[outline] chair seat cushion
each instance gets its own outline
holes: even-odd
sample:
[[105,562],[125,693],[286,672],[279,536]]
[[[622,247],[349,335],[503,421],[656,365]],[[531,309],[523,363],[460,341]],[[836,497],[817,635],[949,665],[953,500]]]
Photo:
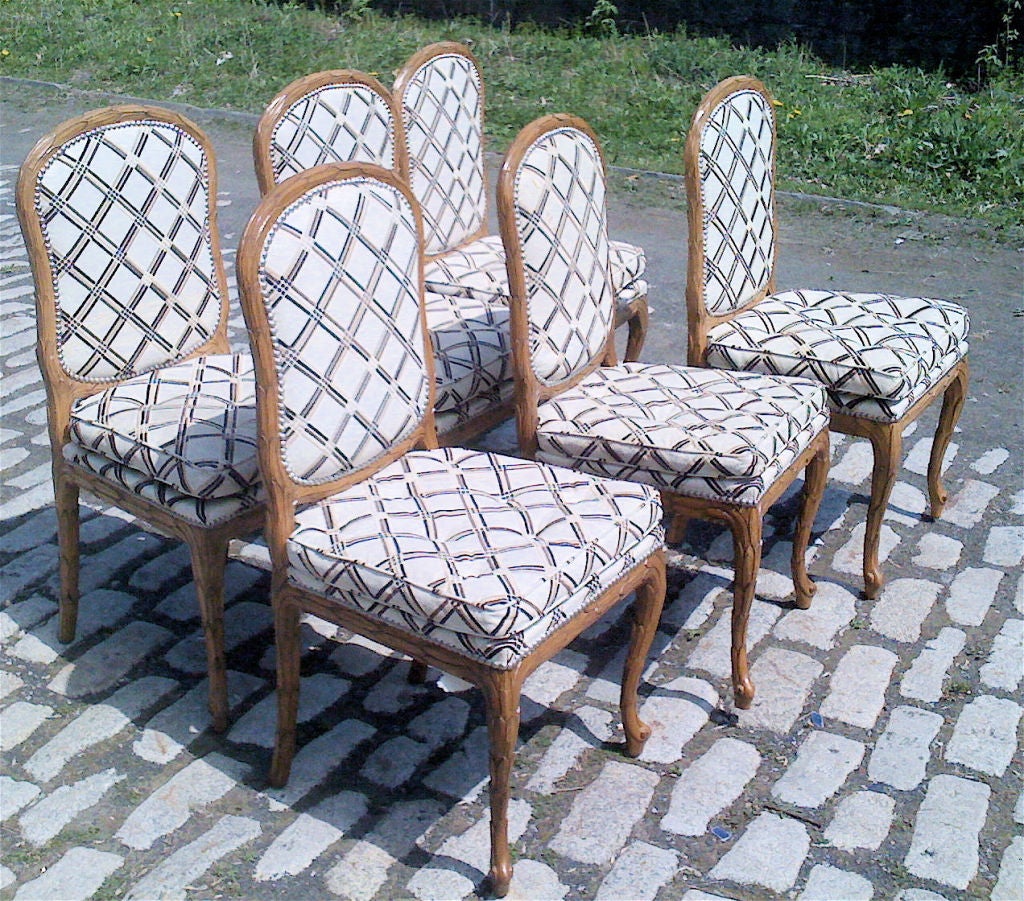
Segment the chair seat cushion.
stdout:
[[906,402],[921,395],[967,352],[968,312],[954,303],[940,300],[872,294],[856,294],[802,290],[773,294],[751,309],[709,330],[707,364],[716,367],[813,378],[827,386],[836,406],[845,406],[843,399],[873,398],[889,408],[906,407]]
[[72,407],[70,425],[71,441],[87,452],[119,464],[193,498],[231,497],[248,492],[259,480],[256,444],[255,382],[250,354],[220,354],[199,357],[138,376],[97,394],[78,400]]
[[195,525],[206,527],[213,527],[262,503],[264,499],[262,485],[257,484],[236,495],[200,498],[185,494],[147,474],[93,453],[77,445],[67,443],[62,450],[65,459],[77,466],[164,508],[178,518]]
[[575,386],[539,406],[538,459],[607,476],[640,481],[680,494],[746,505],[753,505],[829,422],[824,389],[813,381],[663,364],[627,363],[598,369]]
[[289,578],[306,588],[503,669],[512,666],[553,630],[577,613],[663,544],[661,505],[656,492],[642,485],[617,483],[524,460],[456,448],[412,452],[361,483],[296,513],[296,527],[288,542]]
[[438,431],[445,432],[483,411],[512,400],[515,389],[512,368],[508,305],[500,300],[427,293],[425,299],[426,321],[435,357],[436,396],[435,409]]
[[[507,301],[509,291],[504,249],[500,236],[490,235],[439,256],[426,264],[424,274],[426,290],[439,293],[484,298],[501,297]],[[612,284],[617,295],[627,291],[634,283],[643,279],[646,272],[646,258],[642,248],[623,242],[609,241],[609,250]]]

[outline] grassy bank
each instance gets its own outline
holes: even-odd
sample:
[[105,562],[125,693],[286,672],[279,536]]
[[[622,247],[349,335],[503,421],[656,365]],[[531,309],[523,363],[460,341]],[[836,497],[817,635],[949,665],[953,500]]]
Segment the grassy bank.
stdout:
[[492,149],[502,149],[523,124],[544,112],[567,111],[582,115],[597,129],[612,164],[668,172],[682,172],[682,148],[690,117],[703,92],[723,77],[744,72],[764,79],[779,101],[780,179],[783,188],[983,219],[1001,231],[1015,232],[1024,222],[1024,71],[1004,66],[984,90],[974,93],[949,83],[940,75],[893,67],[859,74],[831,70],[797,46],[770,52],[738,49],[721,40],[688,38],[685,34],[593,37],[568,31],[548,32],[530,28],[498,29],[467,20],[446,23],[378,16],[358,1],[342,16],[259,0],[0,0],[0,73],[198,105],[259,111],[279,88],[297,76],[326,68],[351,67],[372,72],[389,84],[396,68],[418,47],[441,38],[470,42],[483,67],[487,93],[487,129]]

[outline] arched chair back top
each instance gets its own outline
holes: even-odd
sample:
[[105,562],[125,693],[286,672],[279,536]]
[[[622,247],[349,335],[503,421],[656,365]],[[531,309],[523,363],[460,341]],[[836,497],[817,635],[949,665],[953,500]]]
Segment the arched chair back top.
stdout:
[[391,93],[373,76],[354,70],[329,70],[305,76],[291,83],[272,100],[259,120],[253,141],[254,160],[261,195],[266,195],[275,184],[294,174],[321,164],[336,162],[366,162],[395,170],[404,176],[407,172],[405,142],[399,139],[400,113]]
[[689,187],[689,252],[691,258],[689,291],[695,300],[689,306],[705,317],[728,316],[773,292],[777,229],[774,198],[776,137],[774,107],[771,95],[762,83],[744,75],[725,80],[706,96],[697,111],[684,153]]
[[[264,399],[258,414],[263,434],[275,436],[270,446],[261,443],[261,469],[275,487],[286,486],[284,505],[326,496],[369,475],[419,442],[434,447],[432,358],[426,349],[418,210],[406,184],[389,170],[367,164],[331,164],[303,172],[276,188],[248,225],[240,246],[238,264],[244,310]],[[281,498],[267,489],[272,504]]]
[[499,180],[499,214],[503,241],[507,249],[509,282],[512,296],[525,298],[526,303],[513,308],[513,351],[528,353],[527,369],[536,379],[542,397],[546,388],[555,393],[576,382],[602,363],[614,330],[615,300],[610,280],[604,161],[595,136],[585,121],[565,114],[540,118],[521,132],[505,157]]
[[17,205],[35,277],[41,366],[50,381],[68,382],[75,396],[93,393],[111,381],[129,378],[206,353],[226,351],[227,291],[216,223],[216,174],[210,142],[191,122],[172,112],[151,107],[117,106],[74,119],[40,141],[27,157],[19,178]]
[[399,73],[394,84],[394,95],[402,113],[409,164],[410,181],[423,213],[425,252],[428,256],[441,254],[484,235],[486,231],[486,191],[483,151],[483,122],[484,88],[477,61],[465,46],[452,42],[441,42],[424,48],[412,56]]

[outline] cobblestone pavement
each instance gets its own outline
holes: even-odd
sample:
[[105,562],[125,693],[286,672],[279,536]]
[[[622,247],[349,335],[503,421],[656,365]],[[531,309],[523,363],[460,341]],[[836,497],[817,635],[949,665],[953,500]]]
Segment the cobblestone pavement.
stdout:
[[[787,563],[795,503],[790,495],[768,517],[764,562],[750,624],[752,673],[759,692],[752,710],[733,714],[728,687],[730,539],[717,528],[696,525],[683,545],[670,549],[669,598],[643,685],[642,715],[655,732],[637,761],[622,756],[616,692],[627,625],[620,609],[532,676],[525,687],[520,748],[513,774],[510,832],[517,860],[511,896],[534,899],[873,898],[1020,898],[1024,895],[1021,706],[1024,553],[1020,373],[1020,252],[950,233],[943,238],[890,213],[855,214],[817,209],[817,220],[788,217],[790,271],[859,234],[865,255],[821,264],[852,285],[870,288],[876,275],[903,291],[916,281],[968,303],[974,320],[971,395],[947,457],[948,511],[936,524],[925,521],[926,467],[935,410],[907,430],[905,461],[881,537],[889,582],[875,603],[859,599],[860,550],[871,462],[868,443],[835,437],[832,476],[815,528],[811,570],[820,587],[810,611],[793,609]],[[305,632],[299,752],[288,787],[272,791],[265,785],[274,725],[272,630],[266,576],[235,561],[229,566],[226,619],[234,723],[223,736],[208,730],[202,635],[185,549],[96,504],[86,511],[82,529],[82,600],[77,639],[67,646],[56,641],[57,556],[43,389],[34,357],[32,281],[12,206],[17,166],[41,131],[106,99],[6,82],[0,183],[0,312],[2,324],[0,627],[2,898],[446,899],[473,896],[487,869],[486,740],[482,704],[476,692],[405,684],[406,663],[369,642],[310,620]],[[685,346],[678,247],[685,247],[678,206],[614,208],[617,234],[649,246],[655,310],[647,359],[677,359]],[[221,229],[233,248],[256,195],[247,156],[252,120],[187,109],[213,135],[222,167]],[[503,426],[485,442],[508,450],[513,431]]]

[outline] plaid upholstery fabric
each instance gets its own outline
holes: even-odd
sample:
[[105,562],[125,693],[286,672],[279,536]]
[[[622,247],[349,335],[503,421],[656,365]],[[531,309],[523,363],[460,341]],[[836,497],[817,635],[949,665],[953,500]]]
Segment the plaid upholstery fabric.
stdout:
[[363,482],[297,513],[297,526],[289,542],[289,578],[304,587],[473,656],[497,668],[510,668],[548,635],[662,545],[661,508],[656,492],[644,486],[614,483],[528,461],[455,448],[410,453]]
[[412,75],[399,99],[403,111],[412,189],[422,207],[424,227],[424,253],[437,254],[457,246],[478,230],[483,222],[485,202],[482,137],[482,87],[480,74],[469,58],[453,53],[434,56]]
[[430,400],[424,360],[425,347],[419,309],[419,242],[412,209],[399,190],[370,178],[328,183],[304,195],[281,214],[265,240],[260,270],[262,286],[272,324],[281,408],[281,434],[285,466],[298,484],[322,484],[372,462],[413,431],[425,414]]
[[270,144],[271,162],[276,182],[320,164],[335,162],[368,162],[388,168],[394,168],[395,123],[388,105],[375,91],[361,83],[338,83],[324,86],[307,94],[291,106],[274,127]]
[[704,301],[707,311],[715,315],[722,315],[742,307],[768,283],[774,263],[776,237],[774,233],[773,136],[774,115],[770,103],[758,91],[742,90],[732,94],[716,107],[706,119],[700,134],[699,164],[704,217]]
[[256,445],[255,382],[250,354],[224,354],[199,357],[137,377],[75,402],[70,413],[70,440],[85,451],[138,472],[190,497],[202,499],[237,496],[252,489],[259,481]]
[[513,400],[515,387],[512,369],[508,306],[504,302],[428,293],[425,298],[426,320],[434,354],[436,387],[434,409],[438,432],[444,433],[492,407]]
[[542,384],[556,384],[573,376],[603,352],[614,318],[614,305],[609,278],[609,254],[605,215],[605,181],[599,150],[588,136],[573,128],[559,128],[543,134],[526,151],[516,174],[513,192],[515,222],[522,250],[526,285],[531,369]]
[[179,518],[196,525],[214,526],[263,501],[261,485],[256,484],[238,495],[201,498],[181,493],[169,485],[156,479],[150,474],[141,472],[72,444],[63,447],[64,458],[74,464],[161,506]]
[[827,386],[834,406],[870,418],[893,422],[966,353],[969,319],[966,309],[944,300],[874,294],[803,290],[780,292],[729,321],[718,325],[709,331],[707,361],[712,366],[785,375],[799,375],[813,378]]
[[91,382],[131,377],[174,362],[198,348],[215,333],[225,299],[219,295],[209,227],[210,201],[207,161],[199,143],[172,123],[142,120],[99,127],[67,142],[39,173],[35,200],[48,250],[58,308],[58,351],[62,367],[74,378]]
[[642,482],[680,494],[746,505],[756,504],[764,493],[828,423],[825,393],[819,384],[803,379],[783,379],[757,374],[658,364],[627,363],[598,369],[574,386],[538,407],[538,460],[604,476]]
[[[425,267],[424,281],[426,289],[436,293],[484,299],[500,298],[507,300],[509,293],[507,270],[504,249],[500,236],[490,235],[471,242],[432,260]],[[646,257],[641,247],[623,242],[609,240],[609,247],[612,287],[616,294],[628,292],[646,275]]]

